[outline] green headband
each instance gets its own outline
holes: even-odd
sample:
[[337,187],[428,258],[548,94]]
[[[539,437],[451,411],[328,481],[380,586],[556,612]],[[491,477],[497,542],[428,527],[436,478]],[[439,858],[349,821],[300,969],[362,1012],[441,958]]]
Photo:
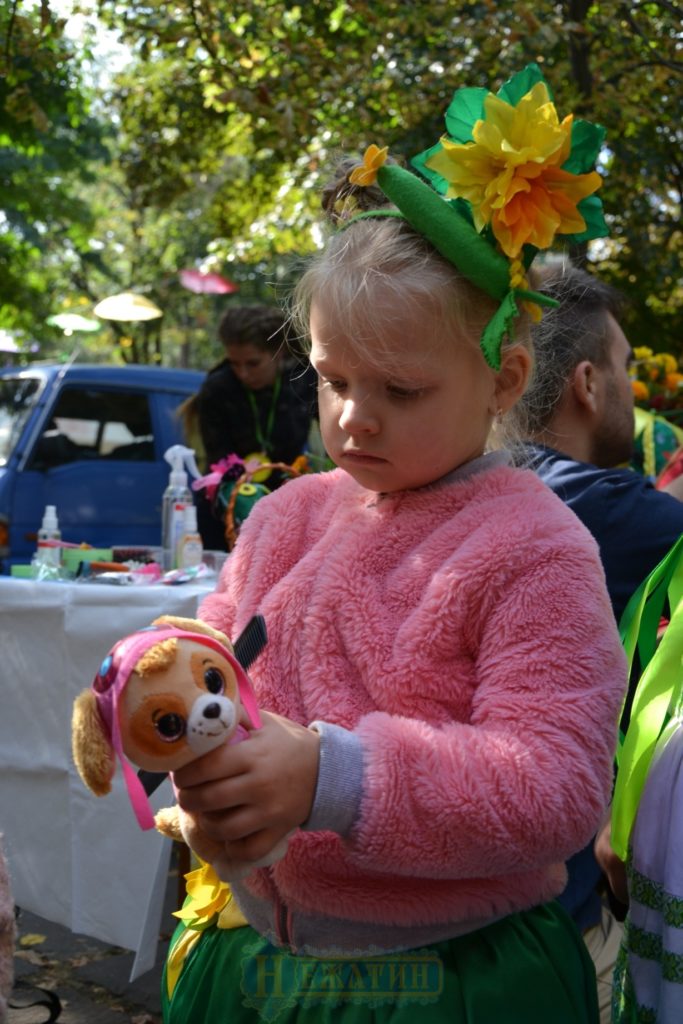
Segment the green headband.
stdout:
[[560,123],[546,84],[537,65],[531,65],[506,83],[496,96],[483,89],[458,89],[446,113],[447,134],[434,146],[410,161],[432,184],[426,183],[398,165],[384,163],[388,151],[373,145],[366,152],[362,163],[348,175],[351,185],[367,186],[376,182],[397,209],[368,210],[351,217],[344,226],[364,217],[401,216],[466,278],[500,304],[481,336],[481,348],[491,368],[500,369],[502,343],[519,311],[518,302],[528,303],[538,319],[540,306],[558,306],[558,301],[529,289],[525,274],[538,250],[549,248],[557,234],[577,242],[607,234],[600,201],[593,194],[602,180],[592,169],[604,136],[603,128],[567,117]]

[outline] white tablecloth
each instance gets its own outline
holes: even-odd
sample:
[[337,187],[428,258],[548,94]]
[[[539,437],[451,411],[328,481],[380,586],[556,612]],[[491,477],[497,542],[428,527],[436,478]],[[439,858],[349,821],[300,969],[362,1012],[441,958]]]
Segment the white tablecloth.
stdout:
[[[79,778],[71,758],[71,717],[74,698],[83,689],[90,686],[101,661],[115,641],[163,613],[194,617],[200,599],[215,586],[213,582],[173,586],[125,587],[102,584],[39,583],[0,576],[0,821],[16,905],[75,931],[137,952],[153,962],[171,844],[154,831],[141,832],[130,805],[118,765],[112,792],[102,799],[92,795]],[[153,807],[172,804],[171,786],[167,780],[153,797]],[[136,974],[152,965],[140,962]]]

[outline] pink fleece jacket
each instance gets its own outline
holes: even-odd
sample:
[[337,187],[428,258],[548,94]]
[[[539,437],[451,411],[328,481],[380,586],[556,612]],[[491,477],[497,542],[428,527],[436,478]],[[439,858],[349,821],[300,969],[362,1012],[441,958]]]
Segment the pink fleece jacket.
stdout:
[[364,922],[371,926],[433,926],[435,937],[458,932],[549,899],[561,891],[566,877],[563,861],[589,841],[609,800],[618,713],[626,684],[626,668],[595,542],[579,521],[530,471],[500,465],[414,491],[381,496],[364,490],[342,471],[299,478],[255,506],[226,565],[216,592],[204,600],[199,615],[210,624],[236,637],[256,611],[265,616],[270,641],[251,671],[260,706],[306,724],[318,719],[353,731],[362,746],[362,793],[357,817],[347,833],[297,831],[285,858],[269,870],[252,873],[245,886],[245,904],[268,901],[281,914]]

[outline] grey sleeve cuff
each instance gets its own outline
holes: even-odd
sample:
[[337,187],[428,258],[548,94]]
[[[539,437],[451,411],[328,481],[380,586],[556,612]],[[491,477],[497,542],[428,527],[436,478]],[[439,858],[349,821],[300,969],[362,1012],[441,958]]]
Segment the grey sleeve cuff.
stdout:
[[309,831],[329,830],[345,837],[357,820],[363,787],[363,769],[362,746],[358,736],[346,729],[326,722],[316,721],[309,726],[320,734],[320,759],[316,790],[311,814],[300,828]]

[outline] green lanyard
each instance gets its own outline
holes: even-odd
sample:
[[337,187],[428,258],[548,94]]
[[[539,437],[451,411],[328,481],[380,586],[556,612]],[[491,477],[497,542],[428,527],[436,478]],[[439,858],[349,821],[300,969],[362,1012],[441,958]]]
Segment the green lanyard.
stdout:
[[278,373],[273,386],[273,393],[266,423],[266,429],[265,436],[262,430],[260,417],[255,397],[253,392],[250,388],[245,388],[247,396],[252,412],[256,436],[259,448],[270,456],[270,444],[274,423],[276,408],[281,389],[282,377]]

